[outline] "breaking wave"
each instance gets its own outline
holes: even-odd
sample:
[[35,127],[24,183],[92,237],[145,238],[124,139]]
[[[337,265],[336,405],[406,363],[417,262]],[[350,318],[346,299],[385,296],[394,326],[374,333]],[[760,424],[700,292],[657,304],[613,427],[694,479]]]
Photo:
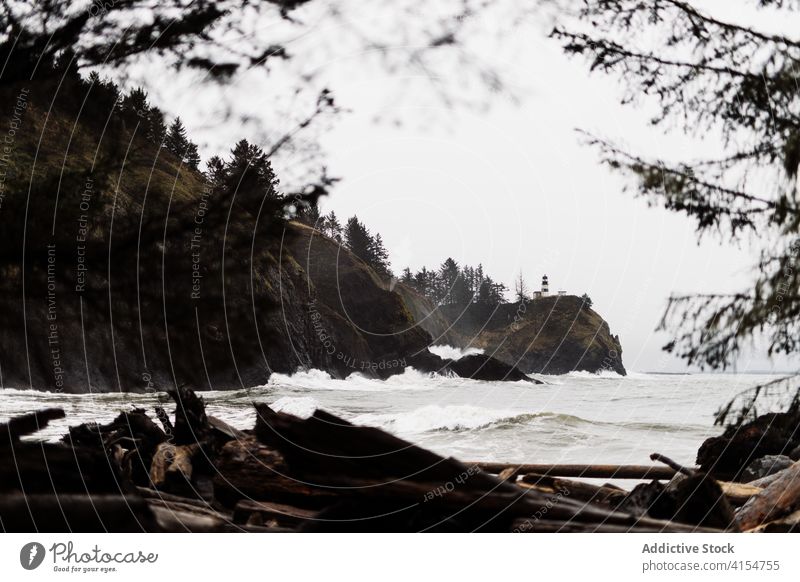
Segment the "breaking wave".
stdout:
[[444,344],[440,345],[435,345],[428,348],[430,352],[444,359],[458,360],[466,356],[483,354],[485,350],[478,348],[472,347],[464,349]]
[[377,427],[396,433],[409,434],[437,431],[461,431],[490,429],[508,427],[539,421],[553,421],[564,424],[577,424],[591,422],[574,416],[547,412],[518,412],[507,410],[488,409],[469,405],[427,405],[411,411],[385,414],[368,413],[359,415],[351,419],[354,423]]

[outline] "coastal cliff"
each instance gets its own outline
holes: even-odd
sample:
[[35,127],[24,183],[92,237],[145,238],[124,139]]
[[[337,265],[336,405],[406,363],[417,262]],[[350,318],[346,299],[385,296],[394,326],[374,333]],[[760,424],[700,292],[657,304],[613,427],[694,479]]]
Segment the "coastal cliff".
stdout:
[[[562,317],[546,320],[553,337],[566,330],[566,341],[536,344],[526,351],[526,339],[541,322],[534,308],[514,335],[503,331],[514,305],[499,305],[487,328],[477,335],[471,330],[485,318],[478,305],[469,308],[470,318],[458,317],[453,309],[436,307],[408,287],[382,276],[342,245],[299,221],[286,221],[283,198],[245,196],[259,190],[220,185],[141,132],[136,111],[121,114],[111,85],[93,84],[107,92],[108,115],[62,100],[50,110],[51,96],[83,81],[69,77],[63,84],[39,85],[35,94],[11,86],[0,98],[20,110],[13,142],[2,155],[4,244],[0,254],[0,373],[2,387],[29,388],[60,392],[155,391],[182,384],[201,390],[240,389],[264,384],[272,373],[317,368],[341,378],[354,372],[381,379],[409,368],[489,380],[529,380],[523,372],[557,372],[575,369],[600,369],[604,364],[600,346],[619,348],[594,312],[578,313],[574,321],[559,307]],[[451,361],[432,354],[427,348],[438,343],[481,346],[487,353]]]
[[622,348],[618,337],[612,334],[606,321],[576,296],[549,296],[520,302],[491,305],[477,303],[434,306],[430,300],[407,286],[402,286],[399,292],[421,326],[430,333],[436,343],[452,345],[461,348],[480,348],[487,354],[530,374],[560,374],[576,371],[598,372],[606,370],[625,375],[626,371],[622,362]]

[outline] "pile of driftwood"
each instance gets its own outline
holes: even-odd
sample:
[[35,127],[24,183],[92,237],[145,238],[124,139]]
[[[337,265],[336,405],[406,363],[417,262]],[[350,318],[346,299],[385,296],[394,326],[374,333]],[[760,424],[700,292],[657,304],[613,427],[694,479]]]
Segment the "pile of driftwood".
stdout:
[[[48,409],[15,418],[0,427],[0,528],[6,531],[168,531],[212,532],[351,531],[647,532],[792,530],[800,519],[800,462],[757,482],[745,484],[716,480],[708,470],[682,467],[657,454],[652,458],[660,464],[644,466],[518,465],[491,463],[464,463],[435,454],[375,428],[356,426],[321,410],[306,420],[272,410],[265,404],[254,404],[258,415],[253,429],[241,431],[206,413],[203,399],[185,387],[170,393],[177,406],[172,417],[158,407],[153,419],[142,408],[122,413],[110,424],[85,424],[71,428],[59,444],[31,440],[49,421],[65,417],[61,409]],[[628,491],[613,485],[594,485],[580,479],[585,478],[653,479]]]

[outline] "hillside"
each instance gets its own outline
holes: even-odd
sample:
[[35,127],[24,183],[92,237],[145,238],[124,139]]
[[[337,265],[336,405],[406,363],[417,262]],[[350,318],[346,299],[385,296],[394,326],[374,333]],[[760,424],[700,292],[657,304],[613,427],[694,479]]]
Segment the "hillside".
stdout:
[[[317,367],[341,378],[354,372],[383,378],[409,367],[487,379],[526,379],[520,371],[486,358],[474,358],[455,364],[427,352],[432,339],[422,326],[417,325],[405,302],[360,259],[310,227],[284,220],[282,200],[242,196],[259,190],[210,185],[208,179],[139,131],[139,121],[124,117],[113,98],[107,111],[86,109],[52,97],[83,81],[74,77],[61,84],[42,84],[25,99],[13,145],[3,157],[3,199],[4,244],[0,254],[0,366],[3,386],[68,392],[153,391],[184,383],[197,389],[238,389],[264,384],[272,373]],[[10,86],[0,99],[11,111],[22,89]],[[243,183],[235,174],[227,182]]]

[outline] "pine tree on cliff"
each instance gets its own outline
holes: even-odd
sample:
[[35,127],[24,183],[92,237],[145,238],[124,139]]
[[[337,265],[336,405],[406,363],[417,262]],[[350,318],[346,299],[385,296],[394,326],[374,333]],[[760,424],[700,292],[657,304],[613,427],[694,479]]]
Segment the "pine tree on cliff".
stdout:
[[176,117],[172,124],[170,125],[166,136],[165,145],[168,150],[174,155],[183,160],[189,144],[186,130],[180,118],[181,117]]
[[380,275],[385,278],[388,278],[392,276],[390,265],[388,252],[385,247],[380,234],[378,232],[372,239],[370,247],[370,263],[374,270]]
[[427,285],[428,280],[427,269],[423,266],[414,276],[414,280],[413,287],[420,293],[424,295],[429,298],[432,297]]
[[359,221],[357,217],[353,216],[348,221],[345,228],[344,235],[345,243],[352,253],[366,263],[370,265],[372,261],[371,248],[373,243],[371,235],[365,225]]
[[325,217],[324,224],[325,231],[327,235],[341,244],[343,239],[342,238],[343,232],[342,227],[334,211],[332,211]]
[[530,295],[530,291],[521,271],[519,275],[515,282],[515,298],[517,303],[522,303],[529,299]]
[[227,179],[227,172],[225,162],[218,156],[213,156],[207,161],[205,175],[206,179],[213,189],[220,189],[224,187]]
[[477,287],[475,283],[475,269],[470,266],[466,266],[462,268],[462,276],[463,276],[470,302],[473,301],[477,293]]
[[318,207],[314,204],[306,207],[302,207],[297,213],[297,217],[303,222],[308,225],[318,229],[322,229],[323,223]]
[[455,292],[457,291],[456,286],[460,273],[459,267],[456,261],[449,257],[443,263],[439,270],[439,276],[440,292],[439,299],[444,303],[449,304],[457,302]]
[[490,277],[486,277],[482,279],[479,289],[477,301],[482,304],[486,304],[489,305],[493,303],[493,291],[494,283]]
[[189,142],[186,150],[185,157],[185,161],[188,167],[196,171],[198,170],[201,159],[199,154],[198,147],[195,143]]
[[89,75],[89,100],[92,104],[92,108],[86,109],[87,121],[96,126],[104,126],[112,113],[119,110],[120,94],[117,86],[111,81],[106,79],[102,79],[95,70]]
[[242,138],[231,151],[231,159],[226,165],[225,189],[233,196],[236,204],[241,206],[253,215],[257,215],[264,200],[277,200],[280,196],[278,189],[278,180],[266,155],[261,148]]
[[[800,4],[781,0],[760,0],[752,6],[772,13],[767,21],[755,18],[727,20],[712,2],[705,9],[685,0],[614,0],[583,3],[575,14],[577,22],[567,19],[552,33],[567,53],[585,58],[592,70],[616,76],[624,82],[623,104],[650,99],[658,108],[650,123],[691,136],[721,136],[721,155],[713,145],[710,156],[679,161],[652,157],[591,135],[587,140],[611,169],[628,174],[640,195],[695,220],[698,234],[713,233],[734,241],[745,239],[758,245],[761,252],[754,279],[739,292],[672,296],[660,327],[673,330],[674,339],[663,348],[685,359],[688,364],[717,369],[731,365],[749,340],[765,341],[767,354],[800,354],[800,269],[795,267],[800,248],[800,197],[798,193],[798,168],[800,164],[800,93],[797,86],[797,64],[800,60],[800,44],[796,36],[758,22],[795,21]],[[717,420],[725,423],[729,413],[736,415],[735,425],[755,415],[758,395],[776,399],[782,389],[786,408],[798,408],[800,393],[796,375],[766,389],[759,387],[722,408]]]
[[400,279],[401,283],[414,287],[414,278],[411,271],[409,267],[403,269]]
[[[150,108],[147,98],[147,94],[142,88],[134,88],[122,99],[121,108],[122,116],[130,126],[131,131],[137,125],[145,124],[145,133],[146,131],[146,123]],[[142,131],[141,127],[138,131]]]
[[159,145],[163,145],[166,139],[167,131],[164,114],[160,109],[154,107],[149,109],[147,116],[147,122],[146,137],[155,144]]

